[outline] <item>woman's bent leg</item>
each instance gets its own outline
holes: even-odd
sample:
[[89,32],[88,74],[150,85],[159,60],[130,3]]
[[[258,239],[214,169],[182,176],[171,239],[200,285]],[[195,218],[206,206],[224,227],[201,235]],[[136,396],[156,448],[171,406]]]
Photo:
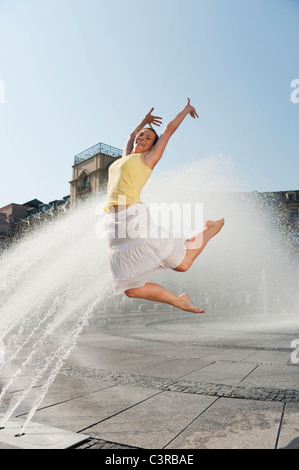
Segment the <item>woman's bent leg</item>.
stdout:
[[[185,293],[178,296],[172,293],[159,284],[148,282],[143,286],[136,288],[132,288],[125,291],[125,293],[128,297],[141,298],[152,301],[170,304],[180,309],[196,313],[204,313],[204,310],[197,307],[193,306],[188,295]],[[194,261],[204,249],[209,240],[217,234],[222,229],[224,222],[224,218],[217,221],[207,221],[203,231],[185,242],[187,250],[185,257],[181,264],[173,269],[176,271],[187,271]]]
[[147,282],[144,286],[136,288],[132,288],[125,291],[125,294],[129,297],[137,298],[141,298],[162,303],[166,303],[183,310],[188,311],[195,313],[204,313],[204,310],[201,309],[192,305],[189,296],[185,293],[178,296],[172,293],[160,285],[152,282]]
[[224,224],[224,220],[223,218],[217,221],[209,221],[205,222],[205,226],[203,231],[191,238],[186,240],[185,244],[187,249],[185,257],[181,264],[173,270],[183,272],[188,270],[191,266],[195,260],[203,250],[209,241],[220,231]]

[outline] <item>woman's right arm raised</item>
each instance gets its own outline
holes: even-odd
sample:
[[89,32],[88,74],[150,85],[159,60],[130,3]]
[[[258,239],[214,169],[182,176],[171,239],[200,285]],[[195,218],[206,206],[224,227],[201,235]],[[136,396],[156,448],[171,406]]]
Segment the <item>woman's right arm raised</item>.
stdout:
[[133,149],[134,142],[137,135],[146,125],[148,125],[152,128],[152,124],[159,126],[162,122],[162,118],[157,116],[153,116],[152,113],[154,109],[153,107],[145,116],[138,126],[131,132],[128,139],[124,149],[123,152],[122,156],[126,156],[131,154]]

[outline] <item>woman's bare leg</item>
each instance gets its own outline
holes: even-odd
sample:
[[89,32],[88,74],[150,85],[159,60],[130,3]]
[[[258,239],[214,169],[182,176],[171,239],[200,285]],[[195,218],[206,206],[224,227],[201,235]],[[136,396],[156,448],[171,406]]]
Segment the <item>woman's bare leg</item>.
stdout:
[[203,250],[207,244],[222,228],[224,224],[224,220],[223,218],[217,221],[209,221],[205,222],[204,230],[202,232],[187,240],[186,240],[185,244],[187,249],[185,257],[181,264],[173,269],[176,271],[187,271],[191,266],[195,260]]
[[[195,313],[204,313],[204,310],[197,307],[193,306],[188,295],[185,293],[178,296],[172,293],[160,285],[148,281],[144,286],[136,288],[132,288],[125,291],[125,293],[128,297],[141,298],[153,301],[169,304],[183,310]],[[187,271],[194,261],[204,249],[209,240],[217,234],[222,228],[224,223],[224,219],[220,219],[219,221],[206,221],[204,231],[186,241],[187,252],[184,259],[181,264],[173,269],[176,271]]]
[[141,298],[162,303],[166,303],[183,310],[195,313],[204,313],[204,310],[194,306],[191,303],[189,296],[185,293],[178,296],[172,293],[160,285],[152,282],[147,282],[144,286],[136,288],[132,288],[125,291],[125,293],[128,297]]

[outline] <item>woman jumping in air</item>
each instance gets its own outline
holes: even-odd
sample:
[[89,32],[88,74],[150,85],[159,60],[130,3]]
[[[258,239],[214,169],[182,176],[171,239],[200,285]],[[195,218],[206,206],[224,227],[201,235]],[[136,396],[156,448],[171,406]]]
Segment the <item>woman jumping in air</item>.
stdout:
[[107,232],[110,250],[110,264],[114,293],[119,294],[123,292],[130,298],[141,298],[157,302],[166,303],[183,310],[196,313],[205,313],[200,307],[193,306],[187,293],[176,295],[160,285],[152,282],[148,282],[149,275],[161,268],[169,268],[175,271],[184,272],[188,270],[207,244],[223,227],[224,219],[205,222],[203,231],[195,236],[187,240],[181,237],[177,237],[163,228],[156,225],[150,215],[148,208],[141,202],[140,195],[141,191],[161,157],[170,138],[188,114],[195,120],[198,116],[188,97],[185,107],[165,126],[160,138],[151,125],[161,126],[162,118],[152,115],[153,108],[130,135],[121,158],[117,160],[110,166],[109,170],[107,203],[105,209],[107,213]]

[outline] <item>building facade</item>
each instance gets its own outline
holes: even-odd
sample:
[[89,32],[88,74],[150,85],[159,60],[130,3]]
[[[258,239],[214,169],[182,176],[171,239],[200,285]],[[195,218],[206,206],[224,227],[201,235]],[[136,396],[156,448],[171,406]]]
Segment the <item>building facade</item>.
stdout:
[[281,218],[283,224],[288,232],[292,234],[295,243],[299,246],[299,190],[290,190],[288,191],[269,192],[259,193],[259,194],[266,202],[269,206],[270,205],[275,208],[277,216],[279,213],[279,218]]
[[47,203],[34,199],[23,204],[18,204],[12,203],[0,208],[0,253],[16,239],[21,237],[27,232],[39,226],[45,221],[50,219],[65,212],[70,208],[76,206],[76,204],[90,195],[106,190],[108,178],[108,171],[109,167],[114,161],[122,156],[122,150],[102,143],[98,143],[92,147],[78,154],[74,158],[74,164],[72,168],[72,179],[70,182],[70,195],[64,197]]
[[122,150],[102,143],[99,143],[94,146],[79,154],[74,157],[74,161],[72,179],[70,182],[70,203],[71,207],[75,205],[81,200],[92,194],[107,190],[106,189],[108,178],[108,171],[109,167],[114,161],[122,156]]

